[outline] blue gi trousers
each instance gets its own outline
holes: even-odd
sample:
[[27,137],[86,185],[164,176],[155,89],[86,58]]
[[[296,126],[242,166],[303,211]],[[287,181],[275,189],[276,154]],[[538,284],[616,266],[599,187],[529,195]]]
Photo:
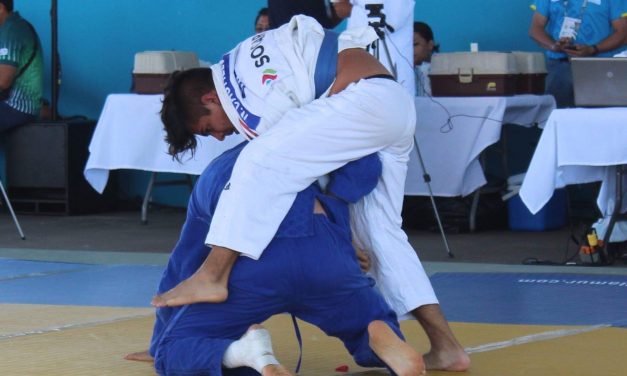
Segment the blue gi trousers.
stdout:
[[0,101],[0,133],[8,130],[14,127],[28,123],[34,121],[36,118],[36,116],[18,111],[8,105],[4,102]]
[[547,66],[548,74],[546,78],[546,94],[550,94],[554,96],[557,108],[565,108],[574,107],[574,96],[573,81],[570,62],[561,60],[547,59]]
[[[228,301],[218,304],[196,304],[175,308],[165,308],[174,312],[162,334],[153,344],[156,371],[162,375],[259,375],[252,368],[222,369],[222,358],[228,346],[243,335],[252,324],[261,323],[273,315],[288,312],[305,321],[317,326],[328,335],[339,338],[359,365],[369,367],[381,367],[385,366],[369,347],[367,325],[374,320],[383,320],[403,339],[396,316],[373,286],[373,281],[364,275],[359,268],[355,253],[345,229],[323,215],[314,215],[314,235],[309,237],[275,238],[258,261],[243,256],[237,261],[230,276]],[[206,231],[206,223],[188,221],[186,231]]]

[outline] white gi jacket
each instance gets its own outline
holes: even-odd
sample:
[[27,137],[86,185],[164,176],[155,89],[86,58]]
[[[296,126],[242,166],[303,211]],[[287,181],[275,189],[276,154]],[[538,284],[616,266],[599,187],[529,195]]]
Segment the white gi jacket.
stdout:
[[[324,30],[312,17],[296,16],[288,23],[275,30],[258,34],[244,41],[225,55],[219,63],[212,66],[213,77],[217,91],[227,115],[240,134],[250,140],[271,127],[290,109],[312,102],[315,98],[314,76],[318,55],[324,36]],[[371,27],[361,27],[342,33],[339,37],[338,52],[348,48],[364,48],[378,38]]]

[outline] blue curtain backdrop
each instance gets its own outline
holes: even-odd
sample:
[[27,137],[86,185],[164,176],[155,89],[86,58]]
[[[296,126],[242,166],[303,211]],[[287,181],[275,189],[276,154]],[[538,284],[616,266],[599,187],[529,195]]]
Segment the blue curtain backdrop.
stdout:
[[[97,120],[107,94],[129,92],[135,52],[150,50],[180,50],[195,51],[202,60],[214,62],[220,59],[221,55],[253,32],[253,23],[258,9],[266,5],[266,0],[222,1],[196,0],[58,0],[58,41],[62,72],[58,109],[60,116],[82,115]],[[428,22],[433,28],[442,52],[468,50],[470,42],[478,42],[481,50],[501,51],[516,50],[539,50],[526,34],[532,13],[529,8],[530,0],[417,0],[414,19]],[[16,9],[34,25],[40,35],[44,49],[46,68],[45,96],[50,99],[50,0],[15,0]],[[146,177],[141,174],[120,179],[126,186],[121,190],[132,196],[142,193]],[[186,205],[185,189],[180,198],[170,199],[173,195],[156,192],[156,200],[177,205]],[[168,191],[163,187],[157,191]]]

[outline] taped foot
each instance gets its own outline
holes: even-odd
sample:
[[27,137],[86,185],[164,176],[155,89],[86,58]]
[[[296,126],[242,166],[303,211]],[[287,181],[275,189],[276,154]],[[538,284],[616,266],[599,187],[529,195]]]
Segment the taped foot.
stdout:
[[206,279],[199,274],[194,274],[189,278],[180,283],[172,289],[160,295],[153,297],[151,303],[154,307],[179,306],[197,303],[220,303],[225,301],[228,297],[228,291],[226,287],[222,285]]
[[227,349],[223,358],[223,365],[228,368],[234,368],[246,366],[254,369],[258,372],[265,376],[271,376],[290,375],[274,356],[272,346],[270,334],[263,326],[256,324],[251,326],[245,334],[238,340],[232,343]]
[[369,341],[369,345],[376,355],[390,368],[399,376],[417,376],[425,374],[425,365],[422,356],[404,341],[400,339],[397,335],[385,322],[377,320],[370,323],[368,327]]

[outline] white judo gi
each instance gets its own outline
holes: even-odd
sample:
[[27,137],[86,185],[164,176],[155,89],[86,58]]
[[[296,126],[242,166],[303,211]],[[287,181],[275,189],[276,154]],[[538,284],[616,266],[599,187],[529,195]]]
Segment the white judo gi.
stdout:
[[[234,249],[251,258],[258,259],[276,232],[297,194],[317,179],[353,160],[378,151],[383,165],[383,172],[380,182],[372,193],[352,207],[353,230],[358,244],[371,252],[373,263],[373,276],[386,300],[400,316],[421,305],[437,303],[432,287],[420,262],[401,227],[401,212],[408,157],[413,145],[415,118],[414,99],[396,82],[383,78],[364,79],[350,85],[340,93],[315,99],[314,78],[318,56],[324,36],[324,30],[313,18],[298,16],[279,28],[249,38],[225,55],[222,61],[212,67],[216,90],[227,115],[242,135],[252,140],[239,156],[230,180],[220,197],[205,243]],[[364,47],[376,38],[374,31],[368,27],[344,32],[339,36],[338,49]]]

